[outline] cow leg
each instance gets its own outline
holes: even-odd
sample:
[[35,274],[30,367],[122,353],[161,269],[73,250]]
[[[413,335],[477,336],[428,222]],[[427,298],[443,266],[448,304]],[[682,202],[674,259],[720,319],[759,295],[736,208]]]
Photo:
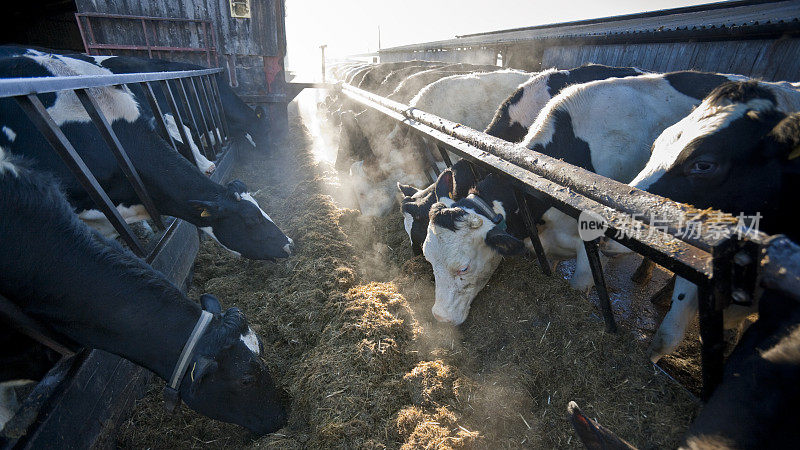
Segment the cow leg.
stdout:
[[681,277],[676,277],[672,298],[672,303],[669,311],[662,322],[652,340],[649,351],[651,360],[654,364],[663,356],[675,350],[682,340],[684,336],[689,323],[698,313],[698,290],[697,286]]

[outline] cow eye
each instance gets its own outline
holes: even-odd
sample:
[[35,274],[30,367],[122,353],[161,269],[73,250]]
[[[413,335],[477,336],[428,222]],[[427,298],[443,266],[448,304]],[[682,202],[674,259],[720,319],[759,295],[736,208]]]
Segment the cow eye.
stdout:
[[717,165],[716,163],[708,161],[695,161],[692,165],[689,171],[690,174],[695,175],[703,175],[708,174],[712,172],[716,169]]
[[463,275],[467,273],[469,270],[469,265],[466,265],[457,270],[457,274],[459,275]]

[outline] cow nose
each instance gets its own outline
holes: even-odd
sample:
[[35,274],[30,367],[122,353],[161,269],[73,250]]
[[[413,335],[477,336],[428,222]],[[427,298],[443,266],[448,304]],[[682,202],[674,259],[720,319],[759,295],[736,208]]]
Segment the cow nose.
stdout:
[[295,246],[293,241],[291,238],[287,238],[288,242],[283,248],[288,257],[290,255],[293,253]]
[[435,312],[433,312],[433,315],[436,320],[441,323],[449,323],[450,321],[450,320],[440,315]]

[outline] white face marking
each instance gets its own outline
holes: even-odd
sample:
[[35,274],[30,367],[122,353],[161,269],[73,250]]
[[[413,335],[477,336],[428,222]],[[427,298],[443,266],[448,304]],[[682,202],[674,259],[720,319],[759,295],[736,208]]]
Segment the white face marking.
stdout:
[[[103,114],[110,123],[121,119],[131,123],[137,120],[140,115],[138,105],[131,92],[126,86],[116,87],[91,88],[87,91],[98,103]],[[56,76],[97,75],[112,75],[111,71],[88,62],[62,55],[46,54],[30,49],[25,56],[37,62]],[[73,91],[61,91],[56,94],[56,102],[46,109],[58,126],[70,122],[87,123],[91,120],[82,105]]]
[[241,256],[241,253],[233,250],[227,247],[218,240],[214,234],[212,228],[210,227],[198,227],[213,239],[218,244],[236,256],[239,257]]
[[11,162],[6,154],[5,150],[0,146],[0,176],[8,172],[15,176],[19,175],[18,174],[16,166]]
[[264,211],[261,208],[256,201],[249,192],[244,193],[240,194],[242,199],[251,202],[253,205],[257,207],[263,216],[264,217],[270,222],[274,223],[268,214]]
[[652,340],[650,347],[650,360],[656,362],[663,356],[673,351],[681,342],[686,332],[687,327],[698,311],[697,286],[681,277],[677,276],[672,296],[672,303],[670,309],[658,329]]
[[[423,245],[423,254],[433,267],[436,297],[432,312],[437,319],[457,325],[462,323],[466,320],[471,303],[492,275],[502,259],[501,255],[488,246],[485,241],[486,235],[495,226],[491,221],[468,208],[463,209],[469,213],[458,223],[456,231],[434,225],[433,221],[429,223],[426,239]],[[470,228],[469,220],[478,218],[483,222],[478,228]],[[468,267],[466,272],[460,274],[458,270]]]
[[645,167],[641,171],[629,184],[635,187],[646,190],[674,166],[678,157],[687,145],[693,142],[704,138],[725,128],[732,122],[742,117],[750,109],[760,111],[775,108],[774,104],[770,101],[762,99],[756,99],[746,103],[713,105],[705,101],[687,116],[675,124],[664,130],[654,142],[651,156]]
[[245,136],[248,141],[253,147],[258,147],[249,133],[245,135]]
[[248,327],[248,333],[240,336],[240,340],[246,345],[249,350],[258,355],[260,354],[258,339],[257,335],[253,331],[253,330]]
[[[198,168],[203,172],[208,175],[212,174],[216,168],[215,164],[203,156],[193,139],[189,128],[185,125],[182,126],[189,141],[189,146]],[[180,133],[175,120],[172,114],[164,114],[164,119],[166,127],[170,136],[178,142],[183,143]]]
[[288,242],[283,248],[283,249],[287,255],[291,255],[292,254],[291,247],[293,245],[293,241],[292,239],[287,237]]
[[410,240],[413,245],[413,241],[411,237],[411,230],[413,225],[414,219],[409,213],[405,212],[403,212],[404,223],[404,227],[408,235]]
[[3,133],[6,135],[9,140],[12,144],[15,140],[17,135],[16,134],[12,129],[6,126],[3,126],[2,129]]

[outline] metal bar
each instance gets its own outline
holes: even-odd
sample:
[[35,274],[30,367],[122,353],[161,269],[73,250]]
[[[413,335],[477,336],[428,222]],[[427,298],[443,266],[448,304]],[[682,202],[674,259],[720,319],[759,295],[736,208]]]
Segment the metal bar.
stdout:
[[[89,32],[90,40],[89,38],[90,45],[94,44],[97,42],[93,31],[93,28],[90,17],[87,17],[87,28]],[[91,54],[91,52],[87,51],[86,52]]]
[[200,128],[198,127],[196,117],[190,106],[189,98],[187,94],[185,86],[182,79],[176,81],[180,89],[179,89],[177,93],[190,120],[190,127],[195,135],[196,139],[195,143],[201,151],[207,158],[208,154],[205,145],[202,141],[201,136]]
[[[636,221],[641,233],[634,235],[626,235],[622,232],[631,226],[631,217],[628,213],[611,208],[603,202],[586,197],[572,189],[559,184],[476,146],[474,140],[465,141],[426,124],[404,117],[402,108],[390,108],[374,100],[372,95],[363,91],[347,88],[342,90],[343,95],[360,104],[367,106],[404,124],[409,127],[434,139],[454,153],[492,171],[508,176],[520,190],[537,198],[543,199],[558,209],[577,219],[582,211],[591,211],[604,218],[608,226],[605,235],[613,238],[632,250],[651,258],[657,263],[693,282],[702,283],[711,277],[711,258],[708,252],[675,238],[661,229],[651,227],[647,223]],[[472,131],[488,139],[497,139],[493,137]],[[571,166],[573,170],[581,170]]]
[[152,81],[158,81],[168,79],[179,79],[194,76],[215,74],[221,72],[222,68],[187,71],[157,72],[107,75],[86,75],[55,77],[19,78],[0,79],[0,97],[8,97],[26,95],[33,93],[40,94],[68,90],[91,88]]
[[90,44],[88,48],[93,49],[116,50],[142,50],[163,51],[171,51],[190,52],[205,53],[207,50],[201,47],[183,47],[161,46],[133,45],[117,44]]
[[732,262],[736,247],[736,242],[732,239],[728,239],[712,250],[712,275],[710,282],[698,287],[698,305],[700,324],[702,373],[703,383],[703,399],[707,400],[722,380],[724,364],[724,348],[723,309],[729,305],[731,301],[733,266]]
[[698,286],[698,299],[701,347],[702,381],[702,397],[704,401],[708,400],[722,379],[723,367],[723,350],[724,346],[723,337],[723,318],[721,310],[717,311],[714,307],[714,296],[712,290],[707,286]]
[[73,356],[75,352],[58,342],[49,329],[33,319],[22,311],[19,306],[12,302],[2,295],[0,295],[0,317],[5,316],[9,326],[24,334],[64,356]]
[[446,149],[442,146],[437,144],[437,147],[441,155],[443,160],[447,167],[452,167],[453,164],[449,155],[449,154]]
[[208,76],[200,77],[207,99],[209,100],[217,129],[216,133],[220,139],[220,143],[222,143],[228,138],[224,135],[224,131],[221,116],[217,99],[214,98],[214,91],[212,83]]
[[75,91],[84,108],[98,129],[101,135],[110,149],[123,173],[133,188],[151,218],[159,229],[165,229],[164,224],[156,207],[145,187],[137,171],[130,160],[127,154],[110,125],[107,121],[93,97],[88,94],[86,90],[79,89]]
[[196,163],[189,144],[189,137],[186,132],[185,128],[183,124],[183,119],[177,103],[167,80],[161,80],[161,85],[162,91],[166,97],[174,118],[180,136],[184,145],[182,148],[185,150],[181,154],[194,165],[196,165]]
[[[670,234],[677,235],[686,218],[690,217],[700,223],[703,230],[711,229],[707,225],[713,219],[716,229],[725,228],[728,234],[735,234],[736,217],[715,210],[712,214],[629,186],[529,149],[520,150],[520,146],[480,132],[431,114],[344,84],[341,92],[360,103],[367,100],[401,115],[406,119],[423,124],[444,134],[447,138],[469,143],[486,154],[494,155],[567,188],[585,197],[601,203],[606,206],[629,215],[639,215],[642,222],[649,223],[649,217],[656,217],[667,226]],[[698,238],[682,235],[677,238],[708,252],[723,239],[717,231],[713,233],[703,233]],[[765,234],[749,238],[757,241],[765,239]]]
[[221,101],[220,93],[219,88],[217,83],[217,79],[216,75],[209,75],[209,79],[211,80],[213,91],[215,99],[218,104],[219,111],[221,116],[224,133],[226,137],[230,137],[230,133],[225,112],[224,107]]
[[75,14],[76,21],[85,51],[87,54],[91,54],[88,47],[89,43],[87,41],[86,34],[83,27],[83,21],[78,13]]
[[58,126],[53,120],[41,102],[35,94],[14,97],[28,117],[56,151],[84,188],[97,206],[102,211],[125,242],[137,256],[144,257],[144,251],[139,241],[122,218],[102,187]]
[[605,324],[606,331],[610,333],[617,333],[617,327],[611,306],[598,249],[599,238],[591,241],[584,241],[584,245],[591,269],[595,284],[595,286],[599,299],[599,303]]
[[163,114],[150,85],[149,82],[138,83],[144,92],[154,116],[155,121],[159,131],[176,151],[179,151],[177,146],[171,136],[165,122]]
[[540,240],[537,225],[531,214],[526,195],[515,189],[515,195],[521,210],[521,214],[524,222],[541,270],[545,275],[550,276],[552,275],[551,267]]
[[210,23],[210,21],[202,19],[183,18],[173,17],[146,16],[138,15],[127,15],[106,13],[88,12],[78,12],[75,16],[86,17],[107,18],[133,20],[138,20],[142,19],[150,21],[181,22],[189,22],[198,23],[205,22]]
[[149,59],[153,57],[152,53],[152,49],[147,31],[146,21],[143,19],[141,19],[141,23],[143,30],[143,32],[148,53]]
[[[195,87],[199,92],[204,101],[208,119],[211,124],[211,128],[209,131],[209,139],[213,137],[214,141],[213,145],[216,154],[222,153],[222,144],[219,129],[220,125],[217,123],[209,96],[204,82],[202,77],[198,77],[195,83]],[[200,88],[196,88],[199,83]],[[193,82],[196,79],[192,78]]]
[[194,78],[188,78],[187,80],[195,99],[200,120],[200,124],[202,125],[205,136],[205,143],[204,147],[212,153],[206,153],[206,157],[213,161],[217,159],[215,150],[210,138],[210,131],[196,85]]

